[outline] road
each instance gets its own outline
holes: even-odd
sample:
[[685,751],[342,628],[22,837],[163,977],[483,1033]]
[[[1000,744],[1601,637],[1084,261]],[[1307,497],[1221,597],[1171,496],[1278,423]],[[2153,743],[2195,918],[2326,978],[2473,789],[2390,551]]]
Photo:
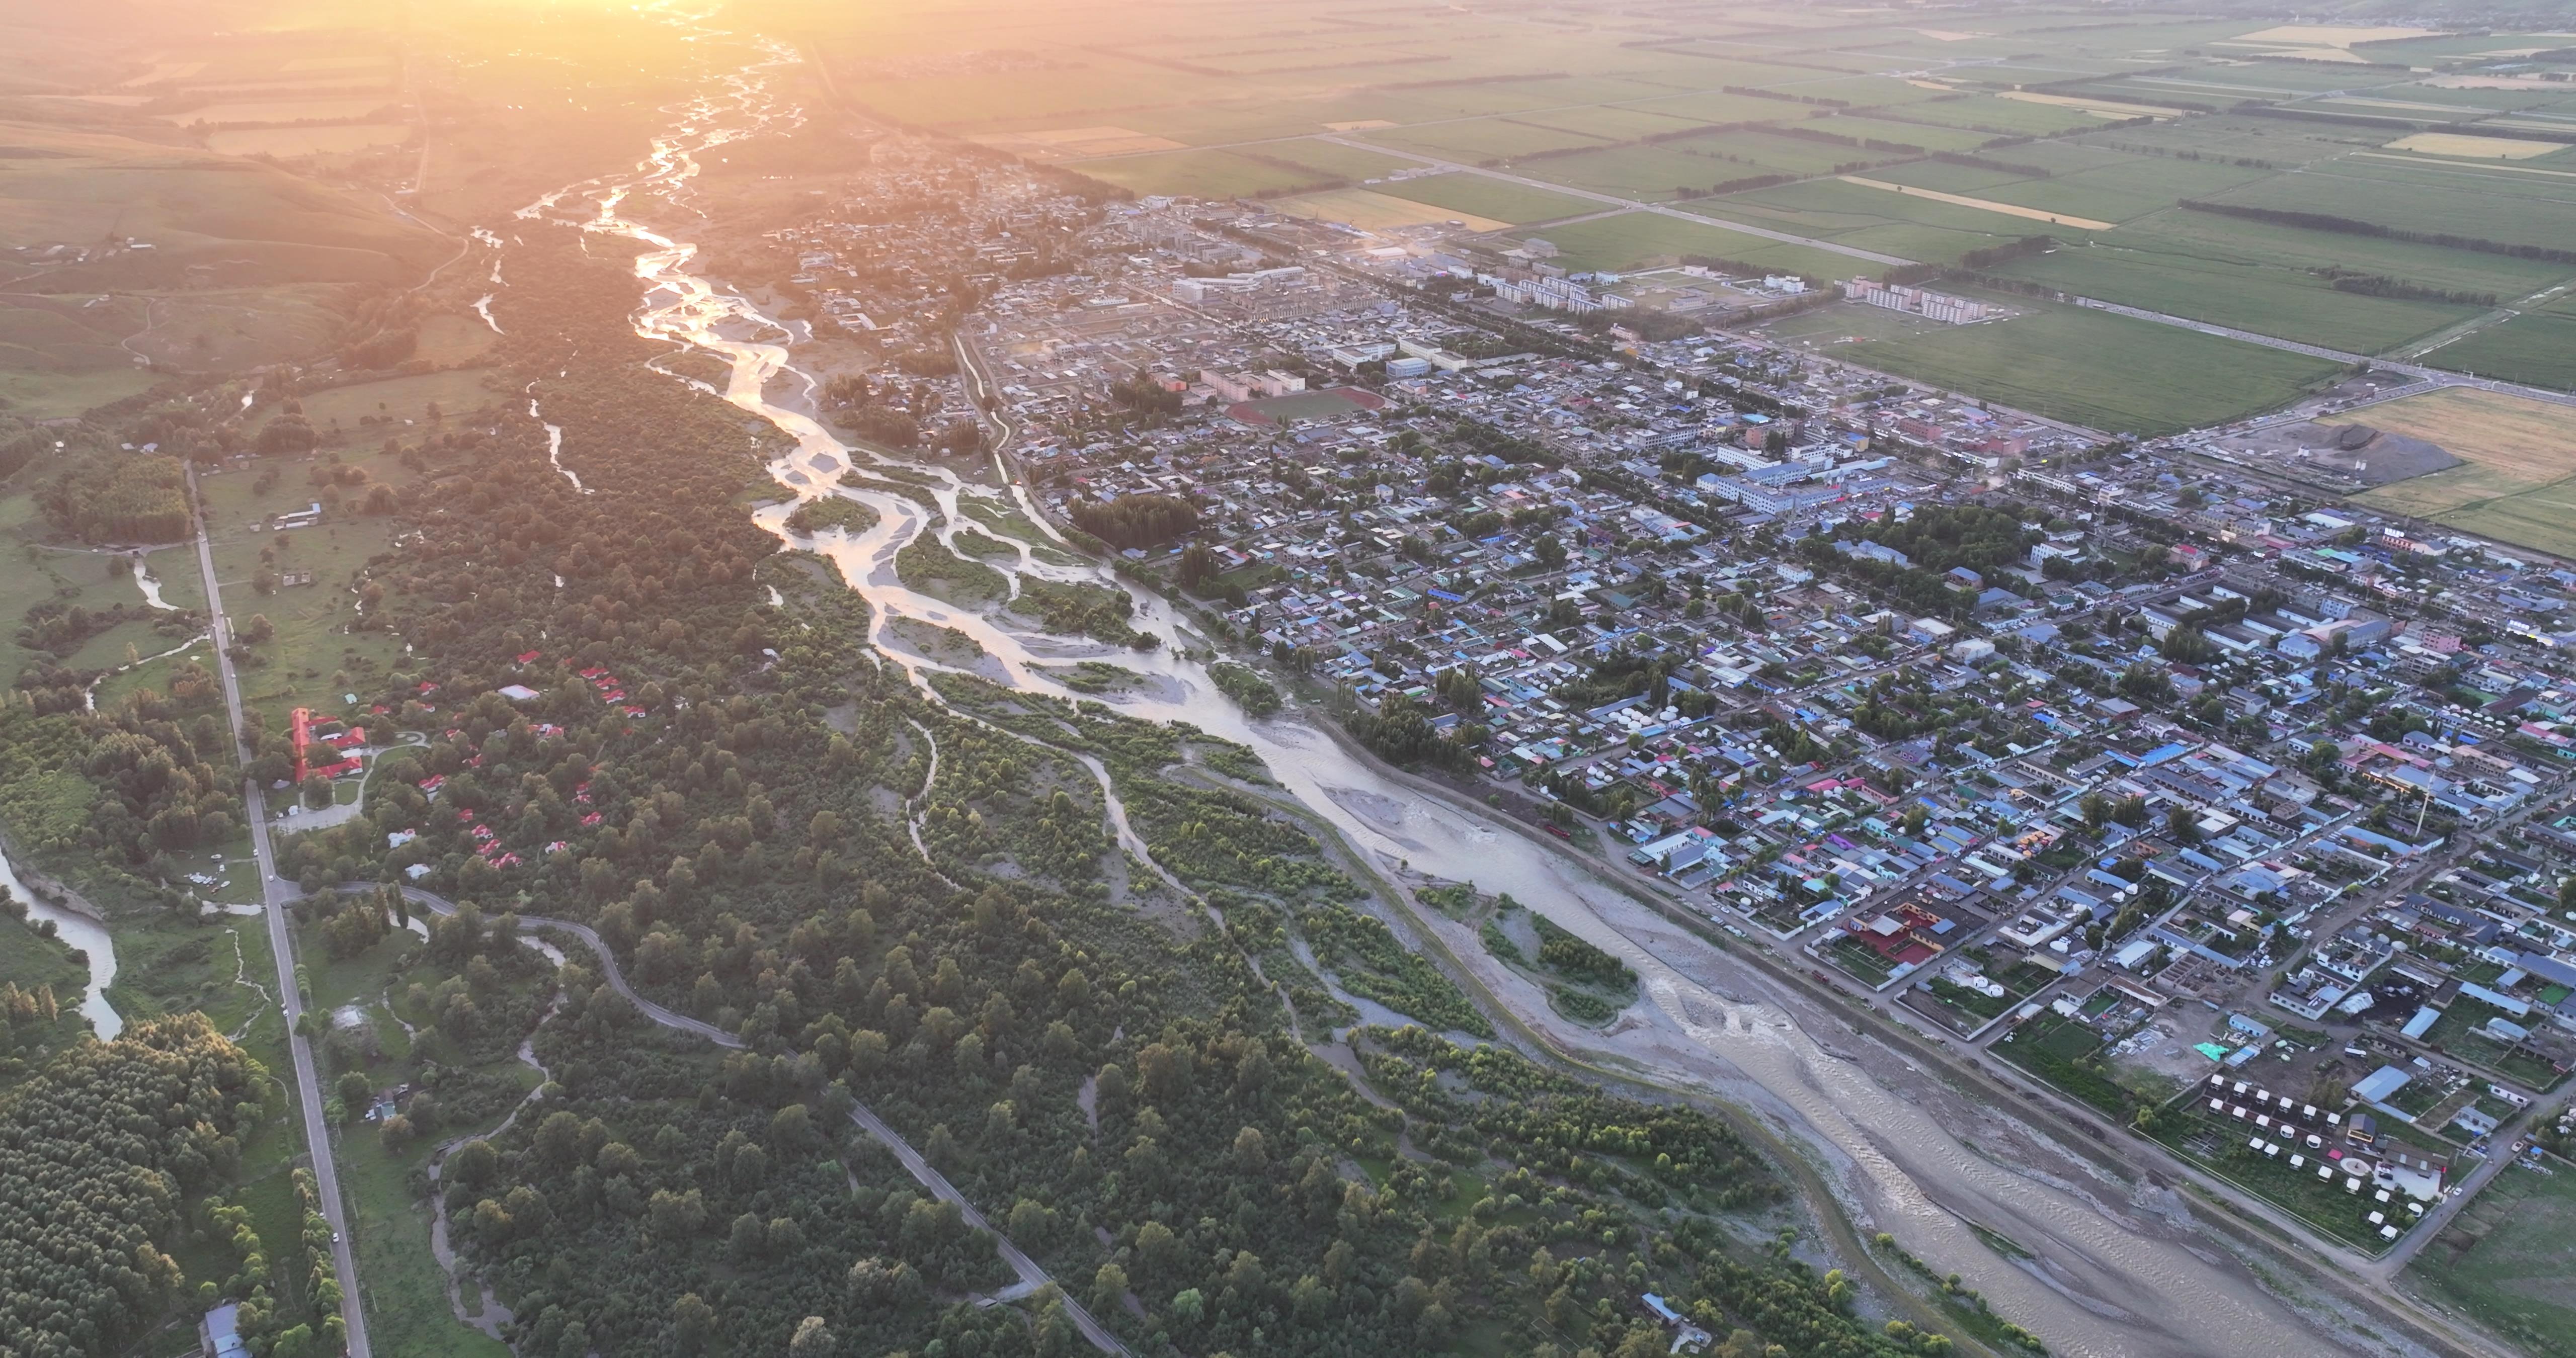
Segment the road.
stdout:
[[[918,1182],[940,1200],[955,1205],[968,1225],[992,1235],[999,1255],[1020,1280],[1009,1294],[1021,1297],[1051,1285],[1057,1287],[1066,1316],[1087,1341],[1103,1353],[1134,1358],[1133,1352],[1039,1264],[991,1224],[982,1212],[910,1143],[863,1104],[853,1104],[850,1121],[885,1146]],[[522,933],[561,932],[581,942],[597,961],[605,983],[655,1024],[700,1037],[730,1050],[746,1047],[740,1038],[713,1025],[670,1010],[639,995],[630,985],[613,953],[594,930],[577,922],[524,914],[517,919]],[[407,886],[400,888],[405,898],[441,916],[454,915],[457,904],[425,890]],[[364,883],[341,888],[361,893],[375,888]]]
[[[264,794],[255,779],[244,778],[243,795],[257,865],[263,911],[279,981],[279,991],[303,1124],[322,1212],[332,1231],[334,1263],[342,1292],[342,1311],[349,1358],[372,1358],[365,1314],[312,1047],[300,1028],[303,1010],[287,906],[300,891],[291,890],[277,878]],[[247,743],[240,686],[229,652],[232,633],[220,594],[209,530],[192,463],[187,472],[192,511],[196,520],[196,546],[224,697],[239,756],[246,766],[256,752]]]

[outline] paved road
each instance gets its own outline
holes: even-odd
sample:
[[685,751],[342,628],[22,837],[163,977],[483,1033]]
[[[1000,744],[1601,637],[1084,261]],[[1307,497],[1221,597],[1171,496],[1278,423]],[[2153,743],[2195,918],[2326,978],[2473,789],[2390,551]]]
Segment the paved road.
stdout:
[[[1103,1353],[1133,1358],[1132,1351],[1057,1283],[1046,1270],[991,1224],[979,1209],[904,1138],[862,1103],[852,1108],[851,1121],[890,1150],[914,1178],[940,1200],[956,1205],[967,1224],[993,1235],[999,1255],[1019,1278],[1019,1285],[1006,1291],[1010,1297],[1026,1296],[1049,1285],[1058,1286],[1065,1314],[1084,1338]],[[736,1050],[746,1046],[740,1038],[705,1022],[676,1013],[636,994],[611,951],[593,929],[575,922],[539,916],[520,915],[517,921],[522,932],[560,931],[580,941],[598,961],[604,981],[653,1022]],[[404,897],[440,915],[454,915],[458,908],[453,902],[417,887],[401,887]],[[375,888],[359,883],[342,889],[365,892]]]
[[[296,977],[292,935],[286,909],[297,893],[277,879],[264,795],[255,779],[244,779],[243,795],[258,869],[263,909],[280,984],[279,990],[308,1149],[323,1213],[332,1231],[335,1267],[342,1291],[342,1311],[350,1358],[372,1358],[365,1315],[311,1043],[298,1030],[303,1008]],[[225,701],[240,757],[247,763],[255,753],[244,740],[245,729],[239,680],[229,654],[231,627],[221,599],[202,500],[197,496],[194,466],[188,469],[190,498],[197,520],[196,546]]]

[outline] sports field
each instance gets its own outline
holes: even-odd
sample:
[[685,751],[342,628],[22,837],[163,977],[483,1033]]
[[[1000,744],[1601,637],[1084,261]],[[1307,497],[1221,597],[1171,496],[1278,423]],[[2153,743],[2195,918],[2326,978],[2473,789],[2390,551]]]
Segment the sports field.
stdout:
[[2425,517],[2446,525],[2554,554],[2576,556],[2576,408],[2468,388],[2451,388],[2352,412],[2332,423],[2356,423],[2437,443],[2468,464],[2378,488],[2357,498],[2367,505]]
[[2537,1358],[2576,1358],[2576,1271],[2569,1270],[2568,1243],[2576,1237],[2576,1177],[2562,1163],[2555,1174],[2507,1167],[2438,1238],[2423,1247],[2404,1276],[2429,1298],[2461,1310]]

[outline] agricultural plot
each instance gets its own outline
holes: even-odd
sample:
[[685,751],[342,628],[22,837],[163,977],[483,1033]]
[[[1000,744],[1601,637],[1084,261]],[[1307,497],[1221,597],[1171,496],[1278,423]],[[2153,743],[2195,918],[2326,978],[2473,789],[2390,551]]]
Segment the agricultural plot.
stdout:
[[1073,162],[1067,166],[1083,174],[1146,195],[1167,195],[1214,199],[1251,198],[1305,191],[1335,183],[1341,176],[1228,151],[1197,149]]
[[1994,246],[2050,229],[2051,225],[2025,216],[1948,203],[1828,179],[1779,187],[1687,205],[1692,212],[1727,221],[1737,221],[1911,260],[1947,261],[1973,250]]
[[2448,292],[2491,293],[2505,300],[2528,296],[2576,276],[2576,266],[2402,241],[2321,231],[2191,211],[2174,211],[2127,223],[2101,243],[2152,256],[2179,256],[2190,261],[2247,266],[2312,278],[2320,266],[2403,279],[2412,284]]
[[1837,135],[1916,147],[1933,152],[1970,152],[1994,139],[1988,134],[1972,130],[1922,123],[1910,123],[1875,117],[1838,116],[1830,119],[1802,123],[1798,125]]
[[1379,192],[1462,214],[1520,225],[1604,210],[1601,203],[1472,173],[1445,173],[1376,185]]
[[[1561,251],[1558,261],[1576,270],[1629,269],[1659,258],[1680,259],[1693,256],[1738,260],[1818,277],[1845,275],[1873,267],[1865,261],[1731,231],[1717,223],[1701,224],[1657,213],[1634,212],[1549,227],[1523,235],[1541,235]],[[1800,262],[1791,262],[1787,253],[1794,252]],[[1824,266],[1820,268],[1801,267],[1801,263]]]
[[1623,142],[1663,134],[1687,133],[1699,125],[1698,120],[1650,110],[1650,106],[1597,105],[1584,107],[1541,109],[1515,115],[1516,120],[1587,136]]
[[2252,332],[2360,353],[2381,353],[2481,314],[2481,307],[2355,294],[2333,289],[2328,282],[2304,271],[2270,270],[2172,252],[2125,250],[2115,237],[2009,263],[1995,272],[2049,285],[2068,293],[2168,313]]
[[1906,122],[1916,122],[1975,130],[1998,136],[2043,136],[2100,126],[2106,119],[2068,107],[2004,99],[1994,95],[1928,96],[1924,101],[1907,103],[1896,109],[1880,111],[1879,116]]
[[2337,369],[2330,362],[2107,313],[2068,307],[2041,306],[2017,318],[1849,347],[1838,354],[1847,361],[2093,429],[2149,437],[2244,417],[2286,403],[2331,377]]
[[2416,1257],[2405,1275],[2420,1290],[2545,1358],[2576,1357],[2576,1284],[2566,1268],[2566,1242],[2576,1235],[2576,1177],[2558,1165],[2558,1172],[2506,1169]]
[[2426,362],[2467,373],[2564,390],[2576,390],[2576,315],[2547,311],[2516,316],[2477,331],[2456,342],[2441,347],[2423,356]]
[[2358,497],[2364,503],[2547,552],[2576,556],[2576,409],[2470,388],[2452,388],[2356,411],[2348,421],[2435,442],[2467,464],[2378,488]]
[[[1789,100],[1768,98],[1719,90],[1710,90],[1637,101],[1628,107],[1682,119],[1687,123],[1724,124],[1755,122],[1773,122],[1804,119],[1814,112],[1816,108]],[[1770,77],[1761,74],[1756,80]]]
[[2564,248],[2570,204],[2576,202],[2576,179],[2558,180],[2491,172],[2481,177],[2479,192],[2464,192],[2462,183],[2441,188],[2377,171],[2378,160],[2359,163],[2348,159],[2298,175],[2275,175],[2213,197],[2213,201],[2229,205],[2353,218],[2404,231],[2462,236],[2510,244]]
[[1413,128],[1378,129],[1353,134],[1374,143],[1403,151],[1419,152],[1433,157],[1476,164],[1508,161],[1538,153],[1609,145],[1610,139],[1557,129],[1537,122],[1505,118],[1487,118]]
[[1392,173],[1413,166],[1412,160],[1323,140],[1297,140],[1243,148],[1234,153],[1266,163],[1293,166],[1345,180],[1356,181]]
[[1275,201],[1275,209],[1295,216],[1341,223],[1368,231],[1452,221],[1479,232],[1509,228],[1510,222],[1466,214],[1363,188],[1343,188],[1304,194]]
[[402,144],[413,136],[413,128],[401,123],[377,122],[371,123],[241,129],[212,132],[206,140],[211,149],[225,154],[246,156],[267,155],[285,160],[310,156],[347,154],[372,147]]

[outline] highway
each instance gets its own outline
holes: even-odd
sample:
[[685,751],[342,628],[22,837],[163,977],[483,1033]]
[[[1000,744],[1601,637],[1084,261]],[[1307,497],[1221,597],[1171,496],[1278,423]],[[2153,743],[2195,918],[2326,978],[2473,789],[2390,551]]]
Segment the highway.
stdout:
[[[277,880],[264,793],[254,778],[244,778],[244,806],[255,853],[263,911],[273,953],[304,1132],[322,1211],[332,1233],[334,1264],[342,1294],[342,1309],[349,1358],[371,1358],[369,1335],[311,1042],[302,1034],[303,1001],[297,981],[288,905],[300,892]],[[239,756],[246,766],[256,754],[247,741],[239,679],[229,653],[233,635],[220,593],[202,497],[198,495],[195,467],[187,468],[189,497],[196,522],[195,540],[222,689]]]

